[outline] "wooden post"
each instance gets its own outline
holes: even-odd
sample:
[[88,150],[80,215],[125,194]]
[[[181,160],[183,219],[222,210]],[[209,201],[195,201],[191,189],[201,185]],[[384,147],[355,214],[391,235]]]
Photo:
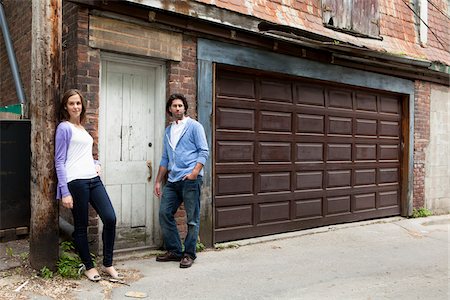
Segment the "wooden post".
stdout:
[[62,61],[61,57],[62,21],[62,0],[32,0],[32,50],[31,57],[31,93],[29,114],[31,121],[31,204],[30,239],[30,263],[33,268],[39,270],[45,266],[54,271],[59,254],[58,235],[58,204],[55,198],[56,188],[54,166],[54,138],[56,123],[56,110],[60,95],[60,81]]

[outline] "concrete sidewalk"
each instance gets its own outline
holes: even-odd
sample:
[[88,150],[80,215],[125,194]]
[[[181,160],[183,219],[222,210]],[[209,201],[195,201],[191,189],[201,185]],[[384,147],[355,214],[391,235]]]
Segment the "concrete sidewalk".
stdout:
[[[121,260],[117,262],[117,268],[130,275],[128,281],[129,285],[90,282],[85,279],[77,281],[77,287],[67,293],[68,299],[131,299],[125,296],[130,292],[140,292],[146,294],[148,299],[350,299],[449,299],[449,233],[450,215],[415,219],[391,218],[325,227],[269,237],[246,240],[222,245],[223,250],[211,250],[199,253],[195,263],[190,269],[180,269],[177,262],[158,263],[152,255],[144,258]],[[33,299],[52,299],[48,297],[27,294]]]

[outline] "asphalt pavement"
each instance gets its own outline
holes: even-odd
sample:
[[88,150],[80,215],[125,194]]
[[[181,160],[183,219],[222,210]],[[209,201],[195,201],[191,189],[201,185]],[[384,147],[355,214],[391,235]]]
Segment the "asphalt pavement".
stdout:
[[[37,278],[15,276],[13,272],[0,281],[0,294],[9,299],[135,299],[139,296],[149,299],[310,299],[340,300],[363,299],[369,300],[380,299],[438,299],[449,299],[449,238],[450,214],[416,219],[407,219],[398,217],[323,227],[295,232],[222,244],[218,245],[218,249],[200,252],[192,268],[181,269],[178,262],[155,262],[155,252],[116,256],[116,267],[127,276],[125,284],[111,283],[104,280],[98,283],[91,282],[86,279],[72,281],[63,279],[48,281]],[[12,291],[21,286],[25,287],[19,292]]]
[[252,239],[220,245],[221,250],[211,250],[199,253],[194,265],[188,269],[180,269],[177,262],[156,262],[154,256],[137,259],[128,259],[117,262],[117,268],[124,270],[135,270],[141,275],[139,279],[126,285],[116,284],[110,293],[105,294],[101,286],[88,282],[74,294],[76,299],[133,299],[127,296],[143,296],[149,299],[343,299],[449,299],[449,235],[450,215],[405,220],[399,217],[332,226],[261,238]]

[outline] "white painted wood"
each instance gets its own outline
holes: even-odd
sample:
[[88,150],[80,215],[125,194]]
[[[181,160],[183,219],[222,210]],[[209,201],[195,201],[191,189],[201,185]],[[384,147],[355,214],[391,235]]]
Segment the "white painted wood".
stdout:
[[132,197],[131,184],[123,184],[121,186],[122,188],[121,193],[122,191],[121,200],[122,198],[121,207],[121,221],[122,226],[131,226],[131,209]]
[[145,216],[146,218],[145,212],[142,208],[146,206],[146,193],[152,191],[147,191],[146,184],[133,184],[132,187],[132,200],[131,198],[132,215],[133,217],[131,227],[140,227],[145,226]]
[[[113,202],[121,234],[118,238],[125,239],[130,238],[130,244],[124,240],[118,241],[118,244],[134,247],[132,240],[133,236],[145,228],[146,236],[145,246],[157,246],[161,245],[159,222],[156,216],[159,208],[159,200],[153,196],[153,189],[154,173],[152,180],[148,183],[149,171],[146,162],[151,162],[155,173],[158,167],[162,149],[162,138],[165,122],[165,66],[161,63],[157,63],[138,58],[106,53],[102,53],[99,119],[99,158],[103,168],[102,178]],[[147,146],[152,142],[152,147]]]
[[420,42],[422,46],[426,46],[427,43],[428,31],[426,24],[428,24],[428,1],[426,0],[420,0],[419,5],[420,13],[419,13],[421,21],[420,20],[419,33]]

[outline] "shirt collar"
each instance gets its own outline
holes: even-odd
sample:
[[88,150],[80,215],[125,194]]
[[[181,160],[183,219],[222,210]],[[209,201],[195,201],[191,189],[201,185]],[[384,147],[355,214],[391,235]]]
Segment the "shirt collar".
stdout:
[[187,116],[185,116],[182,120],[177,123],[178,122],[174,121],[171,123],[174,125],[180,125],[182,124],[184,125],[188,122],[186,121],[190,118]]

